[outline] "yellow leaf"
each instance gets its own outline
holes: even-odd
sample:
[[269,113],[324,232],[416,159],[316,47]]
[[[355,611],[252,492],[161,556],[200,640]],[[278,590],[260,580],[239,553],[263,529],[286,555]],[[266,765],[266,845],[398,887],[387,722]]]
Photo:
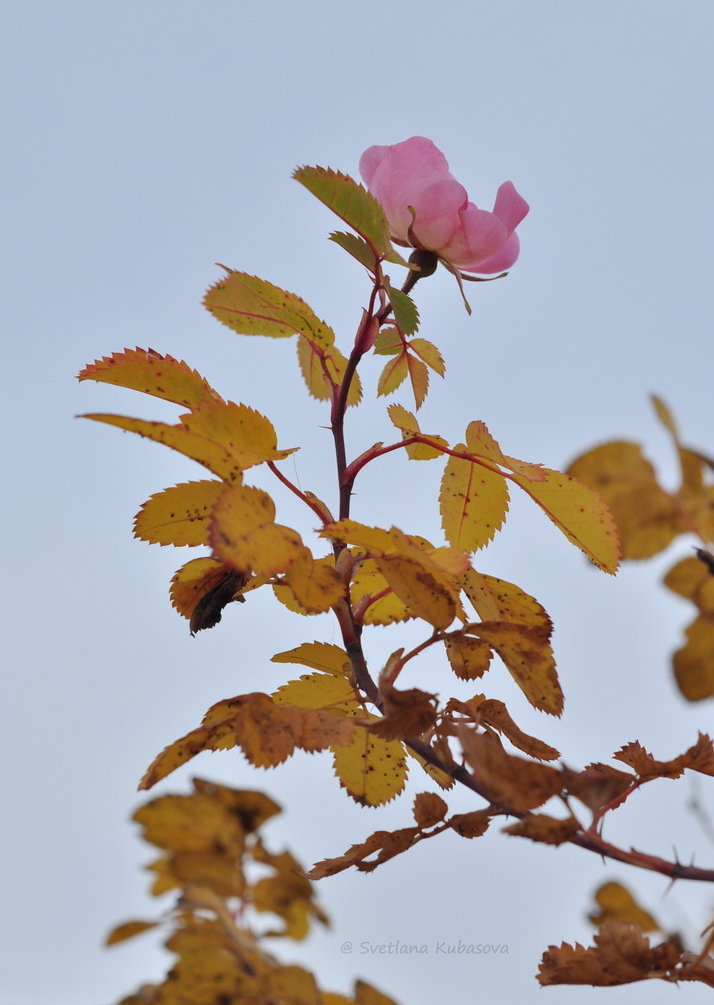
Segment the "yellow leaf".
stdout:
[[300,334],[308,338],[313,342],[326,348],[334,343],[334,332],[325,322],[320,320],[301,298],[255,277],[228,269],[228,275],[212,286],[205,295],[204,305],[220,321],[241,334],[282,337]]
[[201,405],[191,413],[180,417],[181,423],[190,431],[225,447],[233,458],[237,460],[243,469],[271,460],[278,460],[290,454],[294,450],[278,450],[275,429],[265,416],[245,405],[232,402],[211,401]]
[[401,792],[406,782],[407,770],[403,746],[400,741],[386,740],[358,728],[351,742],[347,745],[333,747],[334,769],[340,783],[355,801],[364,805],[375,806],[388,802]]
[[568,469],[568,473],[598,491],[611,510],[621,536],[623,557],[627,559],[642,559],[651,557],[665,549],[683,529],[674,499],[658,485],[653,467],[643,456],[640,447],[636,444],[624,441],[614,441],[595,448],[575,460]]
[[422,338],[413,338],[409,343],[410,350],[418,355],[428,367],[438,374],[443,377],[445,373],[445,364],[442,356],[437,347],[432,343]]
[[456,607],[453,595],[439,580],[416,561],[397,554],[389,554],[375,560],[377,568],[394,592],[414,614],[438,629],[444,630],[453,622],[456,612]]
[[304,665],[323,672],[345,677],[350,671],[349,657],[343,648],[339,646],[322,642],[314,642],[312,643],[305,643],[291,650],[273,655],[272,661],[278,663],[290,663]]
[[129,939],[148,930],[156,928],[159,922],[153,922],[137,920],[133,920],[117,926],[110,932],[105,941],[105,946],[111,946]]
[[[393,404],[387,410],[391,421],[396,427],[401,430],[403,439],[408,439],[413,436],[421,434],[420,426],[415,416],[401,405]],[[408,458],[416,460],[425,460],[432,459],[442,456],[443,452],[436,446],[421,443],[411,444],[405,448]],[[434,443],[448,448],[448,443],[443,437],[430,434],[429,439]]]
[[552,650],[546,637],[540,632],[525,625],[500,622],[485,622],[469,626],[469,631],[489,643],[498,654],[530,703],[540,710],[558,716],[562,713],[564,699],[558,680]]
[[349,680],[344,676],[334,676],[328,673],[313,673],[299,678],[279,687],[272,697],[277,706],[288,704],[306,708],[331,708],[344,711],[348,709],[353,712],[358,712],[358,707],[354,690]]
[[241,869],[237,867],[235,859],[225,855],[221,847],[202,850],[178,851],[171,856],[169,867],[170,873],[181,887],[195,887],[208,888],[221,897],[235,897],[244,896],[246,889],[246,879]]
[[205,480],[179,484],[155,494],[142,506],[134,521],[134,535],[142,540],[162,545],[195,546],[208,544],[209,520],[213,506],[225,487],[221,481]]
[[664,583],[671,590],[679,595],[691,600],[702,613],[714,618],[714,577],[703,562],[699,559],[693,556],[684,559],[677,563],[665,576]]
[[[392,590],[384,576],[380,573],[374,560],[368,559],[362,562],[352,581],[350,589],[353,609],[358,606],[363,613],[363,623],[385,625],[406,621],[416,616]],[[364,603],[369,596],[378,598],[364,607]]]
[[403,352],[389,360],[385,365],[379,378],[377,392],[379,396],[385,396],[393,392],[402,384],[408,373],[408,359],[407,354]]
[[405,339],[401,334],[398,329],[392,326],[387,326],[380,329],[374,344],[373,350],[375,354],[384,355],[393,355],[402,352],[405,343]]
[[416,408],[419,409],[427,396],[429,383],[429,374],[426,366],[420,359],[407,353],[407,361],[410,380],[415,400]]
[[[508,508],[508,489],[503,476],[468,460],[451,456],[448,460],[443,474],[439,501],[443,528],[447,540],[453,545],[469,552],[475,551],[488,543],[503,524]],[[465,450],[464,444],[459,444],[455,449],[461,451]]]
[[345,596],[345,587],[335,568],[333,556],[328,556],[314,561],[309,549],[305,547],[300,550],[285,572],[285,580],[299,604],[310,613],[326,612]]
[[[301,337],[298,341],[298,360],[302,374],[310,394],[319,400],[328,400],[332,398],[334,390],[340,386],[345,375],[347,361],[341,352],[334,346],[326,349]],[[348,406],[358,405],[362,395],[361,384],[358,374],[353,374],[347,400]]]
[[520,486],[543,510],[555,525],[603,571],[615,573],[619,565],[620,545],[618,530],[611,511],[600,495],[571,476],[544,468],[545,480],[537,483],[515,473],[511,476]]
[[518,474],[525,479],[537,481],[543,480],[544,470],[541,465],[518,460],[503,453],[499,445],[492,436],[483,422],[479,421],[472,421],[466,429],[466,448],[469,452],[475,456],[487,459]]
[[368,551],[373,551],[379,553],[387,553],[395,550],[395,544],[390,532],[380,528],[369,527],[350,519],[344,519],[328,525],[322,529],[321,536],[345,543],[351,543]]
[[553,625],[546,611],[537,601],[514,584],[500,579],[479,573],[474,569],[470,569],[465,572],[462,581],[464,590],[482,621],[503,621],[522,624],[536,629],[548,637],[552,634]]
[[168,355],[164,356],[151,349],[143,350],[138,347],[134,350],[126,349],[98,360],[84,368],[78,375],[79,381],[88,379],[136,390],[191,408],[196,407],[205,401],[222,400],[218,394],[198,372],[191,369],[184,361],[179,361]]
[[220,720],[198,727],[169,745],[152,761],[139,784],[139,790],[147,790],[204,750],[229,749],[236,745],[235,731],[233,725],[233,713]]
[[695,702],[714,696],[714,620],[701,614],[686,629],[686,644],[673,655],[673,666],[675,679],[681,693],[688,701]]
[[99,413],[91,413],[80,416],[136,433],[144,437],[167,446],[196,461],[227,482],[242,481],[243,459],[233,456],[227,448],[191,431],[185,425],[172,425],[161,422],[144,420],[124,416]]
[[203,851],[222,847],[228,855],[238,856],[242,854],[245,842],[245,834],[236,814],[232,812],[229,806],[216,799],[208,792],[198,792],[190,796],[174,795],[162,795],[139,808],[132,817],[142,827],[144,840],[173,854],[182,851]]
[[597,913],[593,912],[590,916],[590,920],[598,926],[607,920],[615,918],[624,920],[646,932],[660,930],[660,927],[651,915],[638,904],[630,892],[620,883],[610,881],[600,886],[595,894],[596,903],[601,910]]
[[467,635],[460,631],[445,634],[444,641],[447,657],[453,671],[460,680],[473,680],[482,676],[489,668],[492,656],[492,652],[490,644],[484,640]]
[[303,547],[300,537],[295,530],[273,523],[275,512],[274,503],[269,495],[261,490],[245,486],[231,486],[226,488],[213,509],[211,528],[211,542],[215,556],[227,566],[246,574],[252,571],[267,576],[282,573],[300,554]]

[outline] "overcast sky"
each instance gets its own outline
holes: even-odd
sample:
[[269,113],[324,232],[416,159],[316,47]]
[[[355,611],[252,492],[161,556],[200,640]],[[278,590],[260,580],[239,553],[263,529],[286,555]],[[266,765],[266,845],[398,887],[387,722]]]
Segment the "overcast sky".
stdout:
[[[140,866],[153,858],[128,818],[140,801],[136,782],[159,749],[197,724],[208,706],[222,697],[279,686],[289,669],[269,657],[307,640],[338,641],[330,618],[292,619],[267,595],[226,613],[219,628],[194,639],[167,602],[168,581],[187,554],[133,541],[130,519],[149,494],[200,473],[194,464],[150,442],[72,417],[93,409],[161,418],[175,413],[159,403],[103,385],[76,384],[75,372],[98,356],[136,344],[187,359],[225,395],[268,414],[284,446],[304,445],[294,464],[302,486],[331,493],[325,409],[305,396],[290,342],[241,338],[215,322],[199,304],[221,261],[302,295],[349,346],[369,289],[360,268],[325,238],[335,218],[289,177],[296,164],[322,164],[354,175],[363,149],[421,134],[435,140],[473,200],[489,209],[499,183],[510,178],[533,208],[522,226],[522,257],[507,280],[470,288],[473,316],[467,317],[452,279],[443,270],[417,288],[423,336],[439,344],[449,369],[423,409],[423,427],[455,441],[469,420],[483,419],[508,453],[559,468],[594,443],[618,437],[642,441],[672,484],[673,453],[647,399],[655,391],[670,402],[688,442],[714,451],[711,327],[714,143],[712,131],[714,8],[709,0],[568,0],[304,2],[24,0],[6,8],[0,48],[3,89],[3,407],[6,480],[3,489],[4,782],[0,1005],[109,1005],[167,969],[158,934],[106,951],[100,941],[115,922],[160,913]],[[360,975],[405,1005],[432,1005],[449,986],[449,1000],[504,1005],[533,1001],[641,1003],[643,988],[539,990],[533,977],[542,951],[551,943],[592,939],[586,915],[595,886],[611,877],[629,883],[649,908],[691,940],[712,919],[712,890],[679,886],[615,867],[575,848],[548,849],[501,835],[498,827],[479,841],[434,839],[366,877],[351,872],[321,883],[320,893],[335,927],[302,945],[279,946],[281,958],[311,966],[323,987],[346,992]],[[682,752],[711,721],[712,705],[687,706],[672,683],[669,662],[690,612],[658,584],[663,571],[692,545],[683,539],[658,561],[626,568],[616,580],[594,571],[535,508],[516,499],[504,532],[476,561],[482,571],[516,581],[551,612],[566,710],[561,723],[531,711],[504,671],[491,671],[483,688],[506,701],[518,723],[559,748],[572,766],[602,759],[635,738],[664,759]],[[328,756],[299,756],[272,774],[254,770],[234,752],[200,756],[156,791],[185,791],[193,774],[271,793],[287,810],[266,832],[273,847],[288,846],[306,865],[344,850],[376,829],[409,824],[410,796],[378,811],[354,806],[334,781]],[[686,807],[689,784],[664,782],[630,801],[608,832],[615,841],[712,865],[714,854]],[[437,470],[388,458],[361,483],[354,516],[439,539]],[[351,416],[350,449],[357,454],[389,429],[381,401]],[[436,941],[508,944],[507,956],[437,958]],[[432,946],[425,958],[361,954],[359,945],[399,940]],[[424,665],[413,681],[446,697],[456,689],[443,668]],[[701,989],[647,986],[647,1002],[700,1002]],[[374,663],[402,642],[386,630],[367,643]],[[280,495],[282,522],[304,518]],[[475,808],[467,793],[455,794],[451,810]]]

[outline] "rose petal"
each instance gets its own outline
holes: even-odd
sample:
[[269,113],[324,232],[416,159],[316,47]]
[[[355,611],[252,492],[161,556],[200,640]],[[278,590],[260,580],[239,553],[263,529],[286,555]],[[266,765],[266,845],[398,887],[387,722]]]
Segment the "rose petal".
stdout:
[[[408,208],[411,204],[417,210],[420,194],[436,183],[453,180],[445,157],[431,141],[423,137],[413,137],[408,140],[391,146],[378,146],[369,148],[362,156],[360,163],[360,172],[369,189],[382,206],[394,236],[406,241],[408,230],[412,223],[412,216]],[[464,189],[462,202],[466,200],[466,194]]]
[[496,274],[510,269],[519,257],[520,243],[517,234],[512,232],[501,251],[487,259],[469,264],[459,266],[461,271],[470,272],[486,275]]
[[470,202],[466,208],[460,211],[460,225],[447,245],[436,251],[458,268],[465,268],[467,264],[485,260],[501,251],[508,236],[503,222],[492,213],[479,209]]
[[502,184],[498,189],[493,211],[494,215],[500,218],[506,227],[509,236],[529,212],[529,205],[519,194],[511,181]]
[[413,233],[421,245],[430,250],[436,250],[449,243],[461,224],[460,212],[467,204],[467,192],[455,179],[449,178],[432,183],[414,195],[412,205],[415,211]]

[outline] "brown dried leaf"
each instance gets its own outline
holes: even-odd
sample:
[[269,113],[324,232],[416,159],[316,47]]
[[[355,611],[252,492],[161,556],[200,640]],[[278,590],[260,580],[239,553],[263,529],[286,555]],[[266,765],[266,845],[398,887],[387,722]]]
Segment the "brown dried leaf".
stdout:
[[653,948],[639,929],[622,920],[616,919],[604,923],[595,939],[596,946],[585,948],[579,944],[572,946],[565,943],[558,947],[552,945],[544,954],[539,969],[538,981],[542,985],[565,984],[588,984],[596,986],[613,986],[630,983],[653,977],[665,977],[679,959],[679,952],[671,941]]
[[[409,827],[392,832],[381,830],[376,832],[363,842],[351,846],[344,855],[318,862],[307,875],[311,880],[319,879],[336,874],[352,866],[363,872],[371,872],[379,865],[411,847],[420,832],[420,827]],[[373,855],[377,855],[374,859],[366,860]]]
[[432,728],[436,720],[436,696],[416,688],[398,690],[383,677],[379,684],[379,691],[382,702],[383,714],[381,718],[373,718],[364,726],[373,734],[389,740],[407,739],[420,736]]
[[422,828],[426,828],[434,826],[442,820],[448,811],[448,807],[446,803],[438,794],[430,792],[421,792],[415,798],[413,808],[413,814],[418,827]]
[[485,724],[497,730],[509,739],[514,746],[531,756],[539,760],[556,760],[560,755],[559,751],[544,742],[521,731],[509,714],[505,704],[497,699],[487,699],[482,695],[477,695],[465,702],[457,702],[453,705],[454,709],[468,715],[478,724]]
[[631,766],[640,778],[666,777],[673,778],[680,777],[687,768],[709,775],[714,775],[714,745],[710,737],[699,732],[697,743],[688,749],[685,753],[667,761],[657,760],[638,743],[633,742],[623,746],[613,757]]
[[540,631],[521,624],[501,622],[484,622],[468,626],[471,633],[488,642],[497,653],[528,700],[536,709],[558,716],[562,713],[564,698],[558,679],[552,649],[546,637]]
[[485,789],[492,801],[516,811],[530,810],[542,805],[561,790],[563,782],[561,772],[549,766],[506,753],[493,738],[472,728],[460,727],[458,733],[466,759],[475,777]]
[[564,792],[578,799],[594,813],[621,795],[636,781],[635,776],[604,764],[594,763],[578,772],[563,766]]
[[480,836],[485,833],[489,826],[491,821],[491,813],[487,810],[477,810],[465,813],[455,814],[449,818],[448,823],[455,832],[461,836],[469,839]]
[[563,819],[555,818],[545,814],[536,814],[528,818],[519,821],[502,829],[504,833],[528,838],[534,841],[558,846],[570,840],[580,829],[577,821],[571,818]]

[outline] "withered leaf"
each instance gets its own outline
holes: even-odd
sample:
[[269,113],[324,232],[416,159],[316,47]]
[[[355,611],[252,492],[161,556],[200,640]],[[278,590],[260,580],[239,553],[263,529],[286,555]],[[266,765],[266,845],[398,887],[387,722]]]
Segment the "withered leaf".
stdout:
[[634,775],[600,763],[592,763],[579,772],[564,766],[563,770],[564,792],[577,798],[594,813],[624,793],[636,780]]
[[562,789],[562,773],[555,768],[506,753],[496,740],[463,725],[458,731],[465,757],[474,775],[485,789],[492,801],[516,811],[530,810],[540,806]]
[[416,688],[398,690],[385,679],[381,679],[379,686],[380,697],[382,702],[383,714],[382,718],[372,718],[362,725],[373,734],[388,740],[405,739],[421,736],[436,723],[436,696]]
[[491,821],[491,813],[487,810],[476,810],[470,812],[452,815],[448,821],[449,824],[454,831],[461,836],[469,839],[480,836],[485,833],[489,826]]
[[596,986],[613,986],[630,983],[658,976],[664,977],[679,960],[679,951],[671,941],[652,948],[640,929],[619,918],[604,922],[595,940],[596,946],[586,948],[579,944],[572,946],[565,943],[558,946],[550,946],[543,956],[539,969],[538,981],[542,985],[565,984],[588,984]]
[[443,820],[448,810],[447,804],[438,794],[429,792],[424,792],[417,794],[415,798],[413,806],[413,813],[417,825],[421,828],[431,827]]
[[[420,832],[420,827],[410,827],[391,832],[382,830],[376,832],[363,842],[351,846],[344,855],[318,862],[307,874],[310,879],[318,879],[334,875],[354,865],[361,872],[370,872],[389,859],[407,850],[414,842]],[[376,857],[367,861],[372,854]]]
[[216,586],[201,597],[190,618],[189,627],[192,635],[201,630],[211,628],[220,622],[224,608],[234,600],[244,602],[245,598],[241,596],[239,592],[246,584],[250,577],[238,572],[230,571],[224,573]]
[[522,820],[501,829],[506,833],[517,836],[522,836],[534,841],[554,845],[559,845],[570,840],[580,828],[576,820],[571,818],[561,819],[555,818],[545,814],[537,814]]
[[657,760],[637,742],[627,744],[612,756],[617,759],[631,766],[641,778],[664,777],[675,778],[680,777],[687,768],[709,775],[714,775],[714,746],[710,737],[705,734],[699,733],[697,742],[683,754],[668,761]]

